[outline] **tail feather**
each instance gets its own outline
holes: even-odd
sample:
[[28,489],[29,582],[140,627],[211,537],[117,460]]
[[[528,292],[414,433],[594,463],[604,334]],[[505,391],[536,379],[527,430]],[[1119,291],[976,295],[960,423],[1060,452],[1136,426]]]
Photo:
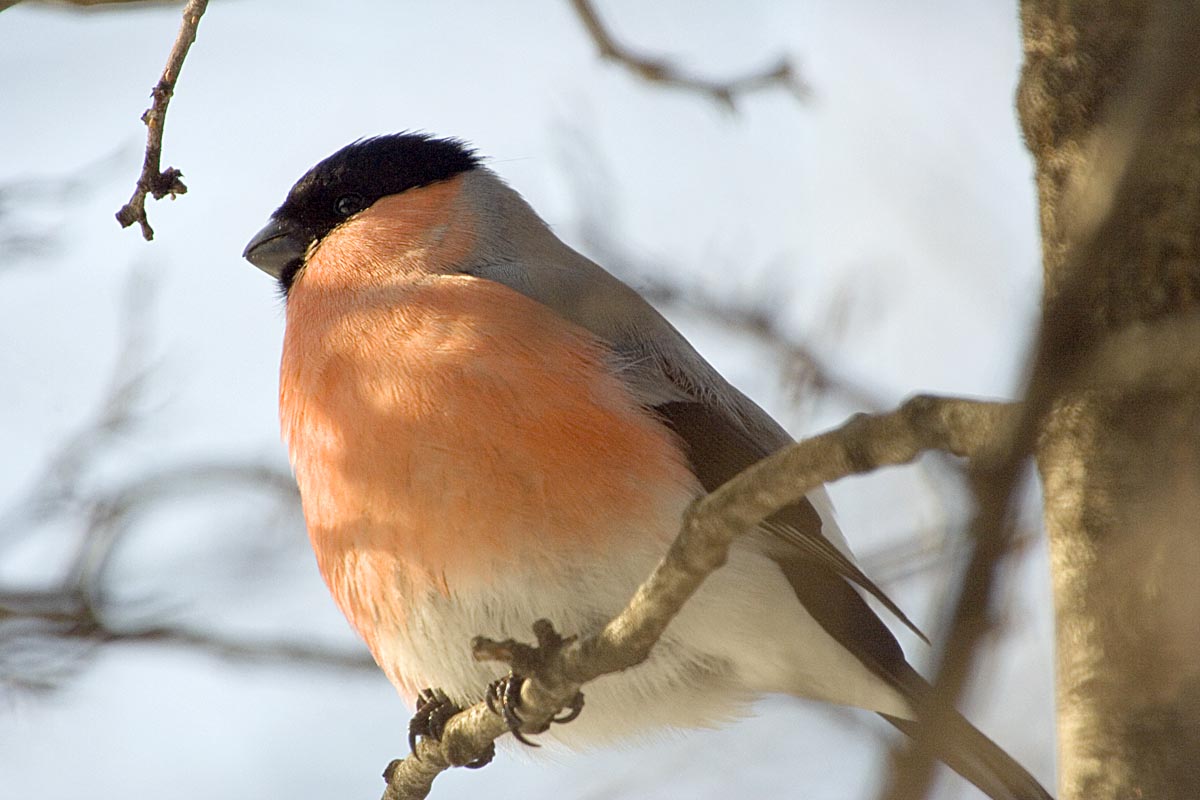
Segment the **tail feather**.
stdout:
[[[785,553],[773,555],[806,611],[835,639],[913,706],[933,688],[905,659],[902,649],[892,633],[869,607],[855,588],[840,574],[806,556]],[[938,757],[994,800],[1052,800],[1052,796],[1017,762],[964,718],[954,714],[944,750]],[[907,735],[914,736],[919,732],[919,722],[880,713],[884,718]]]
[[[994,800],[1053,800],[1053,798],[1031,774],[999,746],[956,712],[948,723],[951,728],[942,740],[948,747],[937,755],[940,759]],[[881,714],[884,719],[908,736],[916,737],[920,730],[920,722]]]

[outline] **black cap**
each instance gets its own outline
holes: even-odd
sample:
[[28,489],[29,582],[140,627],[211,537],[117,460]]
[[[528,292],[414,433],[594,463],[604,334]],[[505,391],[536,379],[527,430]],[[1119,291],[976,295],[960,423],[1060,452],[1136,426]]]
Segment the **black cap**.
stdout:
[[288,291],[309,247],[355,213],[369,207],[381,198],[448,179],[477,167],[481,162],[473,149],[460,140],[406,132],[356,141],[323,160],[310,170],[293,186],[284,202],[272,215],[271,221],[247,245],[242,255],[253,264],[278,279],[284,292]]

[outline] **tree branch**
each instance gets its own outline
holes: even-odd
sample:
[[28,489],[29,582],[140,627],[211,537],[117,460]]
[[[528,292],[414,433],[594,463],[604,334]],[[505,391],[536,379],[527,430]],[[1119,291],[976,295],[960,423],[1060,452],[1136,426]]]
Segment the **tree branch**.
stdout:
[[[540,647],[531,649],[517,643],[476,639],[473,646],[477,659],[507,661],[520,674],[520,667],[531,669],[521,691],[522,733],[540,733],[590,680],[641,664],[679,610],[712,571],[724,564],[732,539],[750,530],[770,514],[793,503],[817,487],[843,477],[910,462],[926,450],[940,450],[989,464],[1001,456],[1020,411],[1010,404],[919,395],[887,414],[857,415],[836,430],[797,443],[756,464],[693,505],[686,514],[679,537],[624,610],[595,635],[582,639],[559,639],[545,619],[533,625]],[[388,783],[383,800],[409,800],[426,797],[436,776],[451,766],[465,764],[483,755],[488,745],[507,731],[504,722],[481,702],[452,718],[440,742],[421,738],[412,757],[392,762],[385,773]]]
[[141,118],[149,130],[142,172],[130,201],[117,212],[116,219],[123,228],[139,222],[145,240],[152,241],[154,233],[146,216],[145,204],[148,193],[156,199],[186,193],[188,187],[181,181],[182,172],[172,166],[161,171],[162,139],[166,112],[188,50],[195,40],[198,25],[209,0],[188,0],[179,32],[159,82],[152,91],[153,103]]
[[775,86],[783,87],[801,102],[808,99],[810,91],[788,59],[782,59],[773,67],[724,81],[709,80],[686,74],[666,60],[639,55],[617,41],[601,21],[591,0],[571,0],[572,6],[597,48],[601,57],[618,63],[644,80],[704,95],[728,110],[736,111],[735,101],[739,96]]

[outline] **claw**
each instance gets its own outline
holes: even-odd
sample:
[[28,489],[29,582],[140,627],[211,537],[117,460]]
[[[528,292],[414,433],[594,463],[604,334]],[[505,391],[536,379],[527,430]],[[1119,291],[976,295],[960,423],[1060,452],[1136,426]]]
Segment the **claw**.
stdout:
[[584,696],[582,692],[578,692],[572,701],[567,711],[559,716],[552,718],[551,722],[558,724],[566,724],[578,718],[582,711],[584,706]]
[[416,744],[418,736],[429,735],[429,715],[437,698],[433,689],[427,688],[418,693],[415,712],[409,723],[408,730],[408,741],[412,754],[418,758]]
[[[418,737],[425,737],[440,741],[445,731],[445,727],[449,720],[461,710],[442,690],[426,688],[417,695],[417,709],[409,724],[408,740],[413,756],[419,760],[416,746]],[[493,744],[484,755],[473,761],[463,765],[468,768],[475,769],[485,766],[494,759],[495,751]]]
[[512,729],[511,733],[516,740],[525,745],[530,747],[537,748],[541,747],[541,745],[526,738],[518,729]]
[[[492,712],[502,717],[513,736],[521,743],[531,747],[541,747],[537,744],[524,736],[520,729],[524,722],[518,712],[520,701],[520,690],[525,679],[512,673],[489,684],[485,700],[488,707]],[[578,717],[582,711],[584,703],[584,694],[580,691],[572,701],[566,712],[551,719],[552,723],[564,724],[572,721]]]
[[491,711],[502,717],[506,725],[515,738],[521,743],[531,747],[540,747],[540,745],[529,740],[519,731],[524,722],[520,717],[517,711],[520,701],[520,689],[525,679],[511,674],[495,681],[489,685],[486,697],[486,703]]

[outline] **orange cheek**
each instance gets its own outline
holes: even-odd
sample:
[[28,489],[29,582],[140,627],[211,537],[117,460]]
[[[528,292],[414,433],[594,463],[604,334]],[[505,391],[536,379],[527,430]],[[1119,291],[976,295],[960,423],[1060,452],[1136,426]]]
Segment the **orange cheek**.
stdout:
[[411,273],[449,273],[469,259],[476,244],[476,218],[462,196],[462,177],[455,178],[379,199],[372,206],[329,233],[309,256],[300,281],[316,286],[368,288]]

